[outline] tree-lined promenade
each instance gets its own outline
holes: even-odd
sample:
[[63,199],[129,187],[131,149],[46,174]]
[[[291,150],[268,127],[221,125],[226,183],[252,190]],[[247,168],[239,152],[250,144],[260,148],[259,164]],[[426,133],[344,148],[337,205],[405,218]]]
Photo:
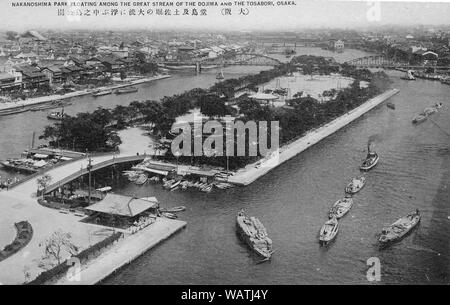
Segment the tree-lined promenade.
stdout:
[[[279,137],[280,145],[293,141],[312,129],[320,126],[359,106],[369,99],[385,91],[389,85],[389,78],[382,72],[373,73],[366,69],[358,69],[345,65],[340,65],[323,57],[305,55],[293,58],[289,63],[282,64],[270,70],[217,83],[207,90],[198,88],[170,97],[165,97],[160,100],[133,101],[127,106],[117,106],[113,109],[100,108],[91,113],[80,113],[75,116],[67,116],[60,122],[46,127],[41,138],[48,139],[51,145],[81,151],[113,151],[121,141],[115,132],[135,122],[150,123],[152,127],[151,136],[159,139],[166,136],[177,119],[195,108],[199,108],[202,114],[213,119],[230,115],[236,117],[236,109],[229,106],[229,101],[236,101],[239,111],[239,120],[244,122],[279,121]],[[310,96],[304,96],[300,93],[294,94],[292,99],[287,102],[288,107],[278,107],[262,104],[248,97],[234,98],[235,90],[245,88],[254,90],[258,87],[278,77],[290,74],[299,70],[306,74],[318,74],[327,75],[334,73],[353,78],[353,82],[349,87],[339,90],[333,89],[323,92],[323,96],[331,97],[328,102],[322,102]],[[223,166],[228,163],[230,169],[237,169],[255,161],[260,157],[247,155],[243,156],[227,156],[180,156],[178,161],[199,165],[204,164]],[[175,158],[168,149],[165,158]],[[368,86],[361,86],[361,82],[366,82]]]

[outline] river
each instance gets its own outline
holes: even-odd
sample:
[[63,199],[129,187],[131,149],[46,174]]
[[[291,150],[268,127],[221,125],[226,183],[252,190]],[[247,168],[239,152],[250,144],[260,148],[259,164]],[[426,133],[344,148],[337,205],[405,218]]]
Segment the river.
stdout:
[[[159,185],[148,185],[141,187],[130,184],[115,192],[140,197],[152,195],[158,198],[162,206],[186,205],[188,210],[180,214],[180,218],[188,223],[187,228],[132,263],[105,281],[104,284],[366,284],[367,258],[376,257],[381,261],[381,283],[449,283],[450,195],[450,139],[441,129],[450,132],[450,86],[427,80],[402,81],[398,72],[389,72],[395,87],[401,92],[390,100],[397,106],[393,111],[383,104],[341,130],[282,165],[249,186],[206,194],[195,191],[183,191],[168,192]],[[105,107],[128,103],[135,99],[156,99],[195,87],[207,87],[214,83],[216,71],[212,70],[201,74],[184,73],[165,80],[144,84],[136,95],[80,98],[65,110],[69,113],[92,110],[99,106]],[[327,247],[320,247],[317,240],[318,231],[327,218],[327,212],[331,204],[343,196],[343,190],[349,179],[359,173],[359,166],[366,154],[366,145],[369,138],[373,139],[375,147],[381,158],[378,166],[367,174],[367,186],[355,196],[353,209],[341,220],[339,233],[335,241]],[[29,144],[33,130],[40,132],[47,123],[44,113],[29,113],[0,118],[1,138],[0,159],[16,156]],[[235,217],[240,208],[259,218],[266,227],[276,250],[270,262],[258,264],[258,260],[237,237],[235,231]],[[402,241],[384,250],[377,248],[376,234],[386,225],[416,208],[420,209],[423,216],[420,226]],[[410,122],[415,115],[436,102],[443,102],[445,107],[431,118],[440,128],[430,120],[416,126]],[[251,72],[248,67],[231,67],[224,70],[225,77],[234,77]],[[340,61],[365,55],[358,51],[348,50],[338,55]],[[333,56],[332,52],[304,47],[302,53]]]

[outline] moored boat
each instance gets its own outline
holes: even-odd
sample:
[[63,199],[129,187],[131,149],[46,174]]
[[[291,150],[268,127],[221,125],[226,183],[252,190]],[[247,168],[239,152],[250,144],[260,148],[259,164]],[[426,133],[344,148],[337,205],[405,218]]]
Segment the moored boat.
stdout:
[[95,91],[92,95],[95,97],[107,95],[112,94],[112,90],[108,90],[100,91],[102,90],[99,90]]
[[359,176],[361,177],[354,177],[350,183],[349,183],[345,189],[345,192],[349,194],[354,194],[360,191],[364,186],[366,182],[366,178],[363,176]]
[[339,228],[338,222],[336,218],[331,218],[333,219],[330,219],[326,222],[325,223],[320,230],[319,237],[319,241],[323,244],[327,244],[335,238],[338,232],[338,226]]
[[272,247],[272,240],[268,236],[267,232],[265,228],[259,220],[255,217],[247,217],[242,209],[238,214],[236,219],[237,231],[243,241],[255,252],[259,255],[266,259],[270,259],[273,252]]
[[414,77],[413,72],[412,70],[408,70],[404,76],[402,77],[401,78],[401,79],[406,80],[415,80],[416,78]]
[[47,115],[47,118],[51,120],[63,120],[63,119],[66,115],[64,114],[64,110],[60,111],[62,112],[54,111],[56,112],[51,112],[51,113]]
[[334,218],[339,219],[343,217],[351,208],[353,204],[353,200],[351,196],[346,196],[346,197],[335,202],[329,212],[329,217],[330,219]]
[[427,116],[423,114],[418,114],[420,115],[415,116],[412,121],[415,125],[416,124],[420,123],[426,120],[427,118]]
[[176,207],[166,208],[162,208],[161,207],[160,212],[167,212],[172,213],[181,212],[186,210],[186,207],[184,206],[178,206]]
[[138,90],[138,88],[136,87],[127,87],[125,88],[117,89],[117,90],[113,92],[116,94],[123,94],[137,92]]
[[400,240],[402,238],[414,228],[420,222],[421,216],[418,210],[405,216],[399,219],[387,227],[384,227],[378,240],[381,244],[385,244],[396,241]]
[[167,212],[163,212],[160,214],[164,217],[171,219],[176,219],[177,217],[177,215],[172,213]]
[[133,182],[138,185],[142,185],[146,183],[148,179],[148,176],[145,174],[140,174],[138,178]]

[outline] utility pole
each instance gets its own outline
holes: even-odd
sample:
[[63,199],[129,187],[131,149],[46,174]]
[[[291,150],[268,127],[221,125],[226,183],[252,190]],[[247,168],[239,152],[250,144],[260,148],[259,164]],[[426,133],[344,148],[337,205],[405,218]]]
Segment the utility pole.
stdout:
[[92,166],[91,164],[92,160],[90,155],[88,155],[88,164],[87,168],[88,172],[88,184],[89,182],[88,191],[88,205],[92,204],[91,203],[91,172]]

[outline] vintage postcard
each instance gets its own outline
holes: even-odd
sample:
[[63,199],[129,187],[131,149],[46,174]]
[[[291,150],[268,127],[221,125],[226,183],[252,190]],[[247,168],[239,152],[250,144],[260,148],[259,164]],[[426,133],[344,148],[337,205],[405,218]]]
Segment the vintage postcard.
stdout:
[[[275,300],[275,285],[329,285],[450,284],[450,2],[301,0],[281,1],[156,1],[4,0],[0,1],[0,268],[1,285],[69,285],[120,284],[179,285],[176,292],[165,292],[173,302],[251,302]],[[222,285],[258,285],[250,289],[221,289]],[[187,285],[219,285],[212,288]]]

